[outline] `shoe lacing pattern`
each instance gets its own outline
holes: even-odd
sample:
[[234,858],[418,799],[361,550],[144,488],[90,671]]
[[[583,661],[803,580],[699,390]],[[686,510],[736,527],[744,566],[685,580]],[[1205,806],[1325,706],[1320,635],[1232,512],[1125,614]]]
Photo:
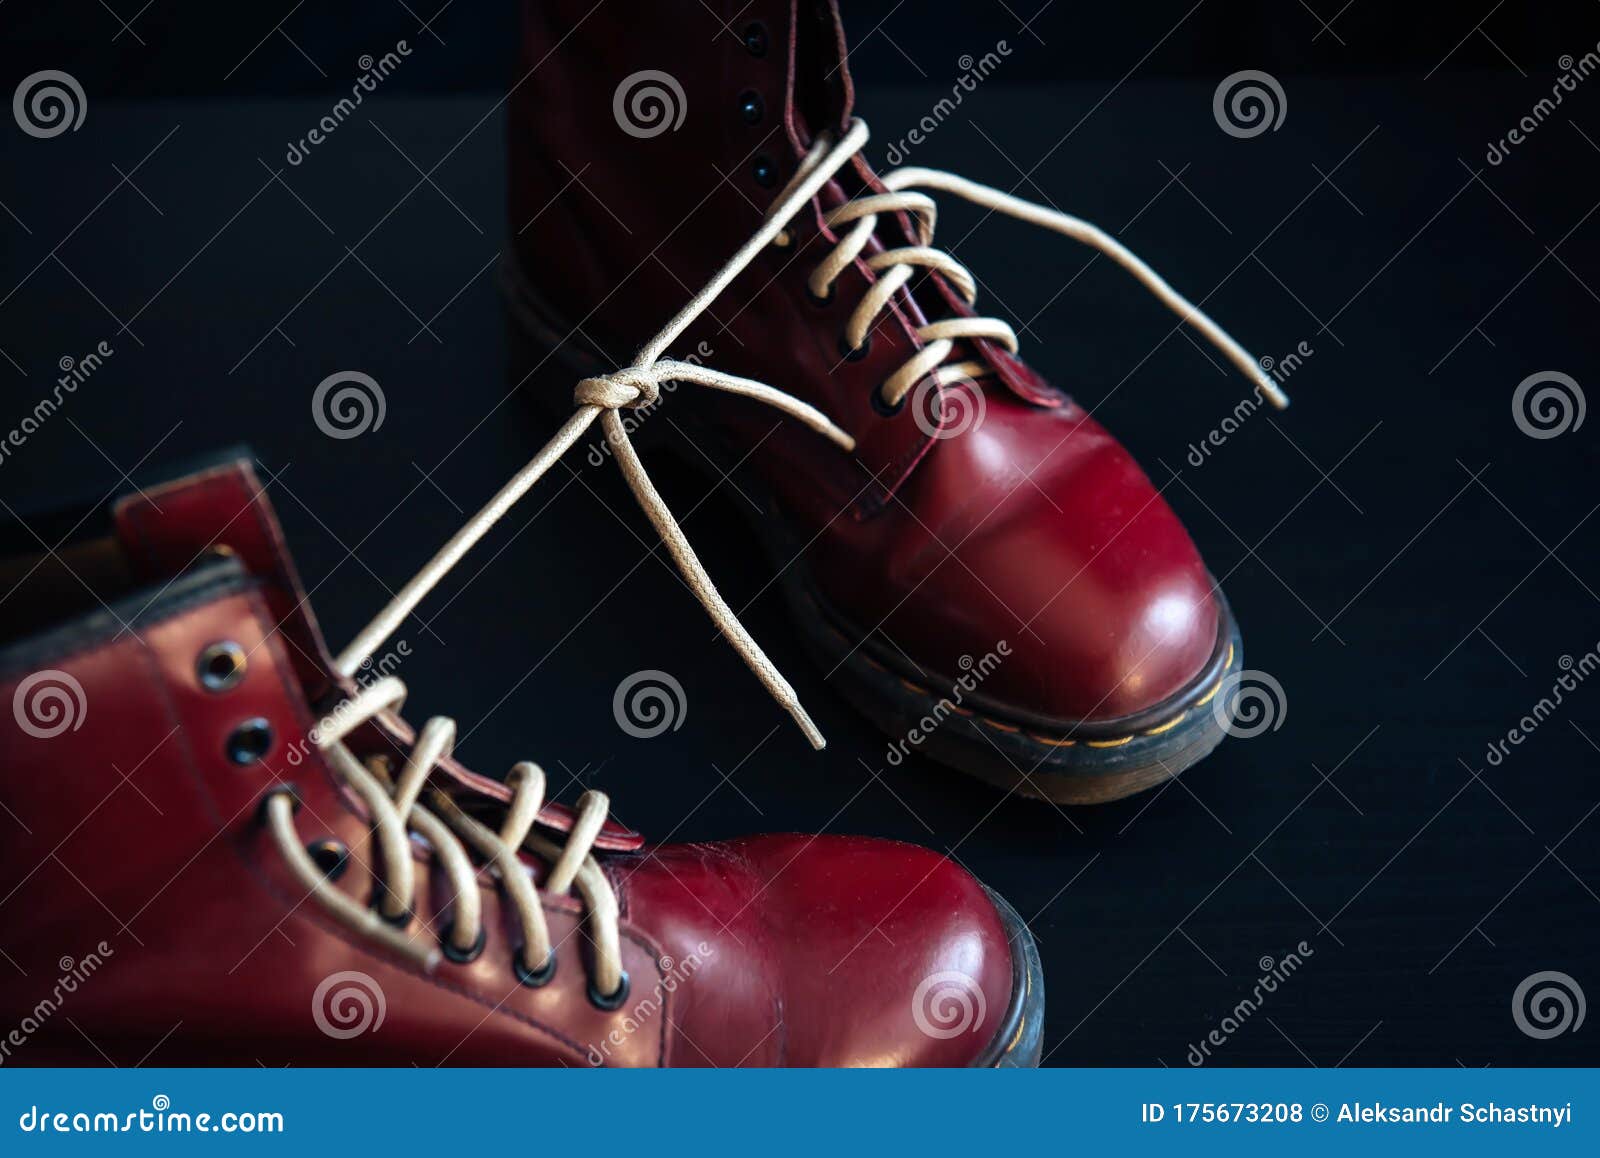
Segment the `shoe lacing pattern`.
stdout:
[[[579,381],[574,393],[575,411],[552,438],[400,591],[337,659],[338,671],[351,677],[457,563],[578,440],[598,417],[623,476],[692,592],[775,700],[789,713],[815,749],[826,743],[791,687],[723,599],[652,482],[629,439],[620,411],[654,405],[663,382],[687,382],[759,401],[799,421],[850,453],[856,441],[815,407],[773,386],[662,356],[766,247],[793,243],[786,227],[867,142],[868,127],[857,118],[840,139],[821,134],[768,212],[760,228],[655,337],[640,350],[629,367]],[[1277,386],[1233,339],[1123,246],[1087,222],[940,171],[912,168],[892,171],[883,181],[892,191],[863,196],[827,212],[829,227],[852,225],[810,276],[811,291],[825,298],[844,269],[864,253],[881,213],[906,212],[916,221],[916,244],[866,256],[865,263],[879,275],[850,316],[845,338],[858,349],[891,299],[920,268],[941,273],[970,304],[976,297],[976,280],[958,260],[931,246],[937,206],[924,194],[907,191],[912,185],[939,189],[1087,243],[1114,259],[1219,348],[1278,407],[1288,403]],[[974,317],[939,320],[918,328],[918,338],[927,343],[881,386],[885,401],[895,406],[923,375],[935,375],[941,383],[993,373],[985,362],[946,363],[959,339],[989,338],[1015,353],[1016,334],[1000,319]]]
[[[1289,402],[1277,384],[1233,338],[1116,239],[1085,220],[941,170],[908,166],[892,170],[879,177],[888,192],[866,194],[827,211],[822,219],[831,231],[850,225],[808,277],[808,290],[819,299],[830,298],[837,278],[867,251],[881,214],[905,213],[912,220],[914,244],[867,255],[863,263],[877,275],[845,323],[845,340],[850,350],[860,350],[891,300],[919,270],[941,274],[970,307],[977,302],[976,279],[959,260],[932,245],[938,205],[923,193],[907,191],[920,187],[950,193],[979,206],[1067,236],[1105,254],[1145,285],[1158,299],[1223,353],[1278,409]],[[976,316],[945,319],[924,325],[915,332],[925,345],[884,381],[880,389],[886,406],[896,407],[923,377],[931,374],[940,385],[994,374],[988,363],[974,360],[945,365],[959,339],[989,339],[1016,355],[1019,343],[1011,326],[999,318]],[[859,120],[837,145],[830,134],[821,134],[797,169],[791,188],[819,169],[835,174],[865,143],[865,128]],[[788,246],[793,239],[783,231],[775,243]],[[772,209],[775,215],[784,202],[781,196]]]
[[274,793],[266,801],[266,820],[275,843],[295,877],[336,921],[431,970],[440,962],[440,949],[405,932],[415,902],[416,884],[411,831],[425,839],[448,880],[450,923],[438,936],[455,960],[472,960],[483,948],[485,937],[477,867],[467,849],[485,860],[505,893],[520,930],[519,974],[547,978],[553,973],[555,951],[540,898],[518,851],[524,849],[550,863],[543,890],[558,897],[576,888],[586,906],[593,949],[593,990],[604,996],[619,993],[624,982],[618,925],[619,908],[613,887],[590,852],[606,818],[609,802],[604,792],[588,791],[579,799],[571,831],[560,845],[533,831],[544,800],[546,777],[536,763],[516,763],[505,781],[512,795],[498,831],[467,814],[449,795],[428,785],[429,776],[451,752],[457,731],[454,720],[437,716],[426,721],[398,775],[392,778],[380,763],[363,763],[343,741],[353,730],[382,713],[398,714],[407,692],[399,678],[388,676],[355,693],[321,722],[312,737],[335,773],[361,800],[373,825],[381,885],[375,907],[365,906],[332,884],[304,846],[294,823],[295,800],[287,790]]

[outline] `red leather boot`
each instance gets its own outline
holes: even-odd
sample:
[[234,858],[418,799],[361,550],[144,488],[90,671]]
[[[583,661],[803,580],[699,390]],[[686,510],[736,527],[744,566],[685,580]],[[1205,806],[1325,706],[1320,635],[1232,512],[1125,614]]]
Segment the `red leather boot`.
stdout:
[[397,715],[405,689],[390,670],[408,651],[329,658],[264,494],[247,463],[230,462],[120,500],[103,532],[83,520],[72,544],[0,564],[0,700],[10,708],[0,739],[0,1022],[13,1030],[0,1046],[3,1063],[131,1064],[1018,1065],[1038,1060],[1042,993],[1037,954],[1017,915],[948,859],[908,845],[846,837],[764,836],[713,844],[653,847],[607,818],[606,796],[588,791],[571,810],[543,799],[544,774],[520,763],[503,784],[469,772],[450,757],[454,723],[436,716],[415,732]]
[[[1235,621],[1184,528],[1131,456],[1083,410],[1019,358],[1011,327],[975,310],[975,277],[934,243],[935,195],[960,197],[1099,249],[1216,346],[1273,405],[1286,400],[1243,349],[1128,250],[1086,222],[943,172],[914,168],[877,175],[865,163],[837,6],[808,0],[713,0],[686,6],[634,0],[525,2],[525,33],[510,119],[510,212],[514,251],[502,270],[513,320],[534,366],[549,358],[604,384],[577,399],[602,408],[652,409],[662,382],[683,381],[656,361],[671,353],[773,389],[796,406],[775,417],[772,396],[707,394],[673,401],[670,423],[633,415],[626,425],[679,445],[689,462],[738,468],[741,489],[767,498],[758,529],[805,641],[834,683],[900,743],[1006,786],[1068,803],[1116,799],[1178,773],[1217,745],[1227,721],[1211,700],[1243,660]],[[773,688],[764,657],[737,643]],[[618,459],[639,491],[637,460]]]

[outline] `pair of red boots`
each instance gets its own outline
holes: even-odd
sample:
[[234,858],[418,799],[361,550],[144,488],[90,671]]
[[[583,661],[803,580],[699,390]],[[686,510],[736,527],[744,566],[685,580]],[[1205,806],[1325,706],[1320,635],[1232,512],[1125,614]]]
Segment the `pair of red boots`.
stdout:
[[[1135,462],[1089,415],[1020,360],[1007,324],[975,312],[974,276],[934,244],[933,189],[1097,246],[1209,338],[1275,403],[1282,397],[1234,342],[1124,248],[1083,222],[935,170],[867,168],[836,7],[796,0],[680,5],[546,1],[526,4],[523,64],[511,98],[512,255],[502,271],[519,342],[536,367],[553,353],[580,378],[562,430],[337,659],[328,653],[259,482],[246,462],[225,462],[119,500],[101,533],[84,517],[64,541],[0,565],[0,695],[10,704],[0,796],[12,830],[0,845],[0,946],[11,970],[0,1017],[17,1026],[4,1060],[43,1062],[733,1065],[1022,1065],[1039,1059],[1043,994],[1037,950],[1016,912],[942,855],[881,840],[793,835],[655,848],[609,819],[605,795],[588,791],[571,810],[546,798],[543,772],[519,763],[502,783],[470,772],[452,759],[454,722],[437,716],[415,730],[398,716],[405,688],[369,663],[423,595],[597,419],[608,447],[697,598],[817,748],[823,740],[784,679],[721,598],[647,476],[629,433],[687,440],[691,458],[735,466],[769,504],[759,527],[805,640],[836,684],[889,734],[1007,788],[1072,804],[1115,799],[1177,773],[1216,746],[1223,726],[1206,704],[1242,659],[1235,624],[1186,533]],[[668,423],[653,415],[664,391],[682,386]],[[705,287],[657,333],[691,286]]]

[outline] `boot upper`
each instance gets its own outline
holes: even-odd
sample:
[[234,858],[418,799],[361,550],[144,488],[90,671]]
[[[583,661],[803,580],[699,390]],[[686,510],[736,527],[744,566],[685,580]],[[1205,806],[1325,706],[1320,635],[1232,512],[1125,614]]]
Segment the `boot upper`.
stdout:
[[[863,349],[847,357],[840,340],[849,314],[877,279],[866,259],[917,239],[903,214],[883,217],[862,257],[843,270],[825,301],[810,292],[808,276],[840,236],[823,221],[826,210],[884,188],[858,154],[776,244],[764,251],[672,352],[778,387],[817,407],[856,440],[849,453],[745,400],[697,395],[674,402],[673,422],[757,475],[790,541],[805,547],[797,568],[836,627],[907,678],[949,686],[962,658],[985,654],[1003,640],[1014,655],[982,689],[1002,717],[1061,729],[1079,722],[1103,725],[1140,716],[1194,686],[1218,650],[1221,616],[1211,580],[1191,539],[1149,478],[1106,430],[1028,365],[985,338],[962,342],[950,360],[978,359],[990,375],[937,388],[942,401],[885,409],[880,386],[924,346],[916,331],[931,319],[972,314],[945,278],[933,273],[891,297]],[[585,14],[585,5],[557,1],[524,4],[523,75],[510,104],[511,224],[522,274],[602,362],[620,366],[751,235],[820,132],[842,130],[855,109],[838,7],[763,0],[686,13],[671,6],[623,3]],[[632,124],[623,98],[661,71],[672,77],[667,127]],[[928,418],[977,411],[982,417],[955,434]]]
[[[637,834],[608,821],[592,847],[619,903],[618,933],[627,986],[614,1005],[593,990],[593,915],[577,894],[538,893],[555,951],[553,972],[536,987],[518,972],[519,927],[492,870],[476,871],[485,934],[471,959],[438,958],[457,904],[434,847],[412,833],[418,889],[402,932],[432,954],[423,965],[332,920],[292,872],[262,820],[265,800],[293,788],[295,829],[311,848],[344,850],[332,886],[364,906],[385,888],[369,810],[314,738],[352,688],[335,674],[261,486],[247,464],[232,462],[122,500],[113,519],[132,590],[0,647],[0,693],[16,708],[0,743],[0,798],[18,826],[0,845],[0,943],[30,981],[6,987],[0,1011],[29,1023],[31,1061],[162,1063],[704,1065],[970,1064],[988,1049],[1014,994],[1008,931],[981,885],[943,856],[893,843],[837,836],[758,837],[724,843],[649,847]],[[926,977],[958,972],[988,1017],[960,1037],[923,1033],[913,998]],[[490,819],[503,811],[507,789],[447,759],[433,775],[464,808]],[[348,739],[362,759],[402,761],[416,738],[400,719],[377,718]],[[71,1022],[38,1005],[46,980],[94,962],[93,984],[71,979]],[[558,845],[576,822],[570,809],[547,803],[536,829]],[[551,864],[525,851],[517,868],[542,887]],[[234,658],[221,679],[207,658],[224,643]]]

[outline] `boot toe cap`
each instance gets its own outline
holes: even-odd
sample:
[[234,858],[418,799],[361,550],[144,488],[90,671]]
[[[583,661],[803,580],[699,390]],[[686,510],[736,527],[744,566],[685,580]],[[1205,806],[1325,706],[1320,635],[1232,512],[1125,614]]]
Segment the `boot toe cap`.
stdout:
[[766,838],[751,857],[769,875],[767,920],[776,939],[790,945],[783,968],[787,1064],[842,1066],[965,1066],[982,1057],[1005,1023],[1013,998],[1013,958],[1006,925],[984,887],[956,863],[930,850],[892,842],[839,837]]

